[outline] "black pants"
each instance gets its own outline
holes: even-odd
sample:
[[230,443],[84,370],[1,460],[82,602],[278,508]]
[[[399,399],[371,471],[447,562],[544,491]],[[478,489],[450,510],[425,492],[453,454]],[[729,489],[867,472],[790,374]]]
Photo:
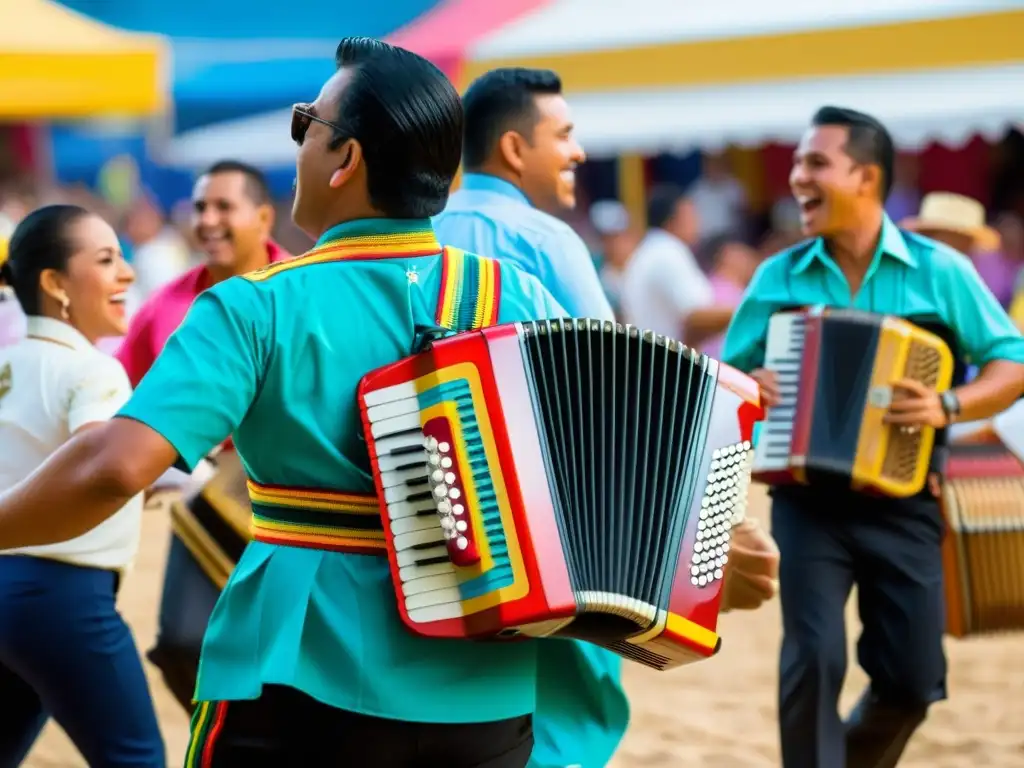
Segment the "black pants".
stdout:
[[192,737],[185,768],[359,768],[526,768],[533,746],[532,715],[507,720],[474,724],[448,724],[414,723],[383,719],[340,710],[321,703],[290,687],[265,686],[260,700],[201,704],[194,715]]
[[[871,498],[847,492],[827,493],[805,488],[774,491],[772,530],[781,552],[780,593],[784,630],[780,668],[779,715],[784,768],[876,768],[895,765],[909,737],[924,718],[928,704],[946,697],[946,663],[943,650],[944,602],[941,545],[944,524],[936,501],[919,497],[903,500]],[[863,629],[857,645],[858,662],[870,678],[870,687],[850,722],[843,724],[838,713],[838,702],[847,667],[844,609],[854,584],[858,586],[858,606]]]

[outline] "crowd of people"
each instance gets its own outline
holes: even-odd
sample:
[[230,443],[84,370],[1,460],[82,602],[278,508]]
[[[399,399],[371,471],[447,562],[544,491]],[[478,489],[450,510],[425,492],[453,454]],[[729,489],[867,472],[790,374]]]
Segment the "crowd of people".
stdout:
[[[948,194],[924,199],[915,215],[895,223],[882,210],[892,184],[894,150],[883,125],[861,113],[829,107],[816,114],[793,162],[791,219],[758,249],[746,239],[743,191],[717,157],[694,186],[652,188],[644,222],[634,222],[618,201],[596,201],[588,213],[597,244],[591,248],[563,219],[576,205],[575,169],[586,160],[555,72],[505,68],[480,77],[461,99],[441,73],[418,56],[371,40],[344,40],[337,50],[338,71],[314,103],[294,107],[292,135],[299,147],[292,220],[315,246],[304,258],[290,259],[277,212],[260,171],[227,158],[199,175],[187,215],[172,224],[144,197],[122,212],[93,201],[5,198],[0,213],[9,235],[3,278],[7,351],[0,351],[0,441],[19,446],[18,461],[0,465],[0,692],[20,706],[17,727],[0,738],[0,757],[18,762],[52,715],[93,765],[164,765],[163,747],[133,642],[113,601],[139,535],[138,496],[176,473],[192,474],[230,436],[245,464],[255,506],[266,488],[274,492],[209,621],[187,765],[337,765],[339,743],[356,764],[559,768],[606,765],[630,720],[619,656],[583,642],[454,645],[415,637],[398,623],[383,539],[320,522],[302,492],[321,488],[343,520],[377,507],[358,427],[355,390],[361,375],[409,354],[416,328],[437,322],[431,309],[404,299],[413,284],[425,295],[444,294],[443,243],[501,264],[499,322],[563,316],[618,319],[679,339],[755,376],[769,405],[778,385],[763,367],[767,317],[786,303],[861,303],[867,311],[907,314],[907,284],[923,310],[939,316],[980,373],[950,393],[915,393],[890,416],[909,429],[987,418],[1019,397],[1024,344],[1005,320],[1024,261],[1022,223],[1010,213],[999,217],[997,239],[974,202]],[[910,525],[879,533],[861,519],[857,494],[842,496],[844,523],[826,527],[806,510],[821,498],[781,493],[772,520],[781,551],[781,573],[762,570],[776,544],[749,519],[735,526],[725,608],[754,609],[781,593],[786,634],[781,663],[780,719],[785,766],[893,765],[931,702],[945,696],[941,632],[932,594],[913,593],[941,564],[932,531],[938,519],[934,497],[891,502],[892,511],[930,527],[921,542]],[[862,661],[873,682],[845,729],[838,716],[842,610],[853,574],[880,598],[863,612],[871,635]],[[865,579],[863,566],[913,549],[923,570]],[[917,619],[905,643],[884,639],[894,605]],[[918,263],[933,265],[950,279],[926,282]],[[939,232],[961,252],[915,235]],[[91,634],[86,620],[97,615],[107,630]],[[320,546],[299,538],[312,526]],[[20,371],[36,376],[26,395]],[[461,186],[448,193],[461,163]]]

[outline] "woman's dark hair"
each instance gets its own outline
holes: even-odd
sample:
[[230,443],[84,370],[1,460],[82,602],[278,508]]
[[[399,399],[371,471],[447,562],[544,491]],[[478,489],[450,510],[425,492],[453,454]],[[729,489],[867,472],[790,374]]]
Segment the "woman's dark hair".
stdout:
[[68,234],[69,227],[77,221],[92,214],[87,210],[76,205],[50,205],[34,210],[19,223],[9,241],[7,261],[0,267],[0,278],[13,289],[25,315],[41,315],[40,286],[40,274],[47,269],[64,270],[74,251],[74,246]]

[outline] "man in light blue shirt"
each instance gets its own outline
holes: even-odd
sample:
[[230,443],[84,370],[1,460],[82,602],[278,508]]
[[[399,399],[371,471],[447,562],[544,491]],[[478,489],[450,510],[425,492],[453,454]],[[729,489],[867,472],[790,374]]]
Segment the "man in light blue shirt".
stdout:
[[586,156],[573,136],[573,128],[558,76],[549,70],[497,69],[476,80],[463,98],[466,122],[463,156],[465,172],[461,189],[452,195],[444,212],[433,222],[440,242],[458,247],[472,243],[479,253],[510,261],[539,279],[572,317],[613,318],[613,314],[587,246],[568,224],[549,213],[575,208],[575,168]]
[[[575,207],[575,166],[586,158],[573,136],[573,128],[558,76],[549,70],[497,69],[475,80],[463,98],[465,121],[463,185],[434,223],[439,242],[515,264],[538,278],[570,316],[615,319],[587,246],[567,224],[547,212]],[[534,718],[535,745],[529,768],[600,768],[609,762],[625,732],[629,717],[628,701],[621,685],[621,658],[596,646],[569,640],[551,640],[539,645],[537,707]]]

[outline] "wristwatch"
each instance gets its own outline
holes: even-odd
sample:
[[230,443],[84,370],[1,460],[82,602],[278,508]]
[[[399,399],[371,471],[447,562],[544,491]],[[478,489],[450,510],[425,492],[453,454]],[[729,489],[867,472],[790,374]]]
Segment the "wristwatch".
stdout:
[[947,418],[949,424],[956,422],[959,416],[961,407],[959,399],[954,390],[950,389],[941,393],[940,398],[941,406]]

